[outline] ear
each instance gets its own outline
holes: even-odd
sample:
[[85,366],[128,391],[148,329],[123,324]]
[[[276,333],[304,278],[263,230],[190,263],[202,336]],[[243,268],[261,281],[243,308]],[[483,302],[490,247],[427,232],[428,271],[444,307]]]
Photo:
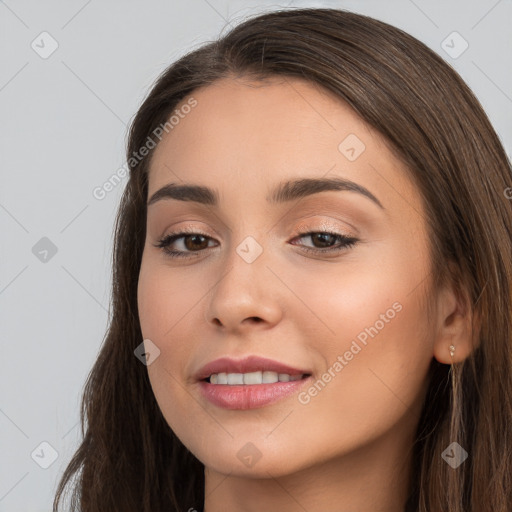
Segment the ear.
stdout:
[[[453,284],[445,284],[439,291],[437,295],[437,317],[435,317],[436,325],[436,335],[434,340],[433,353],[436,360],[444,364],[450,364],[460,362],[467,358],[476,347],[473,331],[473,320],[469,297],[467,293],[463,293],[457,290]],[[453,356],[450,354],[451,348],[449,347],[453,347]],[[476,327],[476,333],[480,329]]]

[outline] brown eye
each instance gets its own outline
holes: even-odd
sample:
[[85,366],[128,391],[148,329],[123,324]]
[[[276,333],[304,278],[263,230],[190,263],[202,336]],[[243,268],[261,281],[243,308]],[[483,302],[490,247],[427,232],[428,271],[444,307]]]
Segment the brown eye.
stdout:
[[207,242],[207,238],[202,235],[198,234],[188,235],[183,237],[184,241],[184,244],[187,249],[192,251],[207,248],[208,244]]
[[[177,233],[171,233],[160,240],[155,246],[163,250],[166,255],[173,257],[189,257],[194,253],[198,253],[208,248],[208,242],[213,239],[208,236],[201,233],[191,232],[181,232]],[[181,248],[177,249],[171,248],[171,245],[181,243]],[[193,254],[195,256],[199,254]]]
[[336,236],[332,234],[328,233],[312,233],[314,234],[310,235],[311,239],[315,244],[318,243],[320,248],[331,247],[336,241]]

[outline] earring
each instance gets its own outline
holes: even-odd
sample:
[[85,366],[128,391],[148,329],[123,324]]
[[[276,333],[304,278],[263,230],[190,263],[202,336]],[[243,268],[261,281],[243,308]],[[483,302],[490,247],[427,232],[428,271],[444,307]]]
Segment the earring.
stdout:
[[449,346],[450,356],[453,357],[455,349],[455,346],[453,345],[451,345]]

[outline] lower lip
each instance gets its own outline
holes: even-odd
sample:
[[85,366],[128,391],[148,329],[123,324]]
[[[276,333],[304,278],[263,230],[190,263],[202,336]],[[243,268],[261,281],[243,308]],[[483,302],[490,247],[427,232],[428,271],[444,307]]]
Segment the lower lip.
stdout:
[[214,384],[204,381],[199,382],[201,392],[205,398],[215,405],[227,409],[234,409],[243,410],[259,408],[276,402],[295,393],[308,382],[310,381],[311,375],[309,377],[294,381],[284,382],[278,382],[270,384],[242,385],[230,385]]

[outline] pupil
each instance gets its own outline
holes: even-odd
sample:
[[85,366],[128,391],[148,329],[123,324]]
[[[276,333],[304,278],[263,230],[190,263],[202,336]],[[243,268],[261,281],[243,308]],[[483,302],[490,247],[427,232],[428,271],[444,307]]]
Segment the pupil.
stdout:
[[[192,239],[196,240],[199,239],[203,239],[203,243],[204,245],[205,237],[201,235],[191,235],[185,239],[185,244],[188,250],[193,250],[198,248],[197,245],[193,245],[195,244],[195,242],[191,244],[187,243],[188,242]],[[199,249],[204,248],[199,246]]]
[[[329,237],[332,238],[333,236],[333,235],[326,233],[319,233],[314,235],[314,238],[320,239],[321,244],[326,242],[325,237]],[[329,245],[331,244],[326,244]]]

